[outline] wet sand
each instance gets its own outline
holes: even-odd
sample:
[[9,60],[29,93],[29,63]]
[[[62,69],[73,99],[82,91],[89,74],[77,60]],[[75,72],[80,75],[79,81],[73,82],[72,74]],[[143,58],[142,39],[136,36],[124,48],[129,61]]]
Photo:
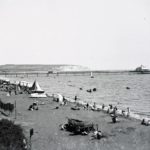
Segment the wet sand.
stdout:
[[[25,135],[29,138],[29,130],[34,127],[34,134],[32,138],[32,150],[100,150],[134,150],[150,150],[150,126],[144,126],[140,124],[140,121],[131,119],[124,118],[120,117],[119,122],[115,124],[111,123],[111,117],[106,113],[102,112],[98,112],[87,110],[82,110],[84,109],[74,111],[70,109],[73,104],[67,104],[69,105],[59,107],[59,110],[54,108],[60,105],[52,100],[52,98],[36,99],[29,98],[29,95],[23,94],[18,95],[6,96],[7,92],[0,92],[0,98],[5,102],[10,101],[8,102],[14,103],[16,99],[17,109],[17,114],[15,120],[15,113],[12,114],[9,118],[13,120],[18,124],[21,124],[25,131]],[[72,118],[83,120],[91,123],[98,124],[99,128],[107,137],[100,140],[92,139],[92,132],[88,135],[84,136],[80,135],[73,135],[69,132],[60,130],[60,124],[67,123],[67,117]],[[39,105],[39,111],[28,111],[29,104],[30,105],[36,100],[38,100],[40,104],[44,101],[45,105]],[[4,117],[1,113],[0,118]]]

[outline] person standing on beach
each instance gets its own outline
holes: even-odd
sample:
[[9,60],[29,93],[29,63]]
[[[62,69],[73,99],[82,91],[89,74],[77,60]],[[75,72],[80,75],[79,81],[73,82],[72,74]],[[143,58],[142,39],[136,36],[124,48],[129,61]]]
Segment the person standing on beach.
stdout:
[[77,96],[75,94],[75,98],[74,99],[76,103],[77,100]]
[[11,97],[11,89],[9,89],[9,94]]
[[88,111],[89,107],[89,104],[88,103],[86,105]]
[[67,98],[66,100],[65,96],[63,96],[63,101],[64,105],[67,105]]
[[93,107],[95,110],[96,108],[96,102],[94,102]]
[[32,137],[34,133],[34,129],[32,127],[30,130],[30,140],[31,138]]

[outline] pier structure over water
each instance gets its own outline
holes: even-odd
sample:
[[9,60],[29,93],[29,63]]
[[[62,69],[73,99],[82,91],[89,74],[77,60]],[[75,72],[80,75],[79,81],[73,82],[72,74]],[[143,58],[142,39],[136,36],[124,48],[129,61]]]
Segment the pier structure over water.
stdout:
[[12,76],[17,77],[21,77],[24,78],[22,77],[36,76],[36,77],[41,76],[49,76],[50,73],[46,72],[0,72],[0,75],[7,77]]
[[[85,76],[89,75],[90,77],[91,73],[91,69],[90,71],[63,71],[55,72],[49,71],[45,72],[47,71],[43,72],[38,71],[36,72],[0,72],[0,75],[7,77],[11,76],[24,78],[25,77],[34,76],[38,77],[43,76],[48,77],[54,75],[56,76],[61,75],[87,75]],[[133,74],[129,71],[92,71],[93,75],[106,74]]]

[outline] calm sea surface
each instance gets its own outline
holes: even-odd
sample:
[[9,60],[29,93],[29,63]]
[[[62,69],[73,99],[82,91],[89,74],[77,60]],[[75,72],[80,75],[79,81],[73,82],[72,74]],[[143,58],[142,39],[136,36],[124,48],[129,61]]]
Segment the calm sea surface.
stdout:
[[[94,78],[90,78],[90,75],[52,75],[48,77],[42,76],[44,77],[40,77],[30,76],[27,78],[17,78],[11,77],[9,78],[13,80],[17,80],[21,81],[22,80],[32,82],[36,79],[39,83],[42,89],[44,89],[48,94],[59,93],[67,97],[73,98],[76,94],[80,100],[92,102],[96,102],[100,104],[104,103],[105,104],[112,104],[116,105],[120,108],[123,109],[127,109],[125,108],[130,107],[131,111],[143,116],[147,116],[150,117],[150,74],[145,75],[135,74],[130,74],[132,75],[126,74],[96,74],[95,73]],[[90,89],[94,89],[92,88],[97,88],[96,92],[89,93],[85,90]],[[126,89],[126,87],[130,87],[130,90]],[[81,87],[84,90],[80,90]]]

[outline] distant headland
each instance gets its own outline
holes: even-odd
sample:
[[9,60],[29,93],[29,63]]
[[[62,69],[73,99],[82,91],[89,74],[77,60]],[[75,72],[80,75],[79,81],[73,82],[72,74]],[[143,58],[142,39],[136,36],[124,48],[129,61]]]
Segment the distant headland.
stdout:
[[13,64],[7,64],[5,65],[0,65],[0,72],[49,72],[47,71],[55,72],[70,71],[84,71],[91,70],[87,67],[86,67],[78,65],[74,65],[60,64],[53,65],[52,63],[52,65],[46,64],[17,64],[19,65]]

